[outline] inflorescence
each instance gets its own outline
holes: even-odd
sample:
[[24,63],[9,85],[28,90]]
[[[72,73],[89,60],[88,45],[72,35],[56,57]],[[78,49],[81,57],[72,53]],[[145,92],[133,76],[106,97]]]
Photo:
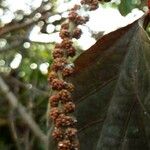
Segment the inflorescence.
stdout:
[[[54,59],[50,69],[48,77],[48,81],[53,91],[52,94],[49,99],[49,103],[50,111],[48,115],[48,119],[52,121],[54,123],[54,127],[53,131],[52,136],[57,142],[57,149],[60,150],[79,150],[79,142],[77,136],[77,132],[76,125],[77,121],[75,117],[71,114],[75,111],[75,105],[72,99],[72,93],[74,89],[75,88],[73,84],[66,81],[65,82],[65,77],[67,77],[71,76],[74,72],[74,67],[73,63],[69,62],[69,57],[74,57],[76,54],[76,49],[73,45],[73,41],[72,40],[73,38],[78,39],[81,37],[82,31],[78,26],[86,23],[89,19],[87,16],[81,16],[79,12],[81,7],[80,5],[75,5],[70,11],[68,17],[66,21],[62,23],[60,31],[60,36],[62,40],[62,42],[56,44],[52,54]],[[98,6],[98,0],[82,0],[81,3],[82,4],[87,6],[85,7],[89,7],[89,10],[93,10],[97,8]]]

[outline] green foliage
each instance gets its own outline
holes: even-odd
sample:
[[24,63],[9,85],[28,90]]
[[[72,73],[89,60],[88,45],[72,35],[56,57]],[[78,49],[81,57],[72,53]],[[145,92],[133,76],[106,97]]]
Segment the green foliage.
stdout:
[[119,5],[119,9],[122,15],[126,15],[132,11],[132,9],[137,8],[141,9],[142,11],[143,9],[143,7],[147,5],[146,4],[147,0],[121,0],[121,3]]

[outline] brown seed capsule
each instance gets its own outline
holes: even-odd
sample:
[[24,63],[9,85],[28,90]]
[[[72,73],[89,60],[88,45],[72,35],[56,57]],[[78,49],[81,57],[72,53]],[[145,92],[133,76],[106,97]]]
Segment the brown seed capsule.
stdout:
[[77,134],[77,129],[75,128],[67,128],[66,133],[65,131],[65,136],[70,139],[70,138],[74,138]]
[[52,71],[50,71],[48,75],[48,80],[51,85],[52,80],[56,79],[57,77],[57,76],[56,72]]
[[62,71],[63,76],[66,77],[67,77],[73,74],[74,72],[74,67],[73,67],[69,65],[67,65]]
[[75,21],[77,16],[78,16],[78,13],[75,11],[71,11],[68,16],[68,19],[71,21]]
[[52,107],[57,107],[60,99],[60,96],[58,94],[54,94],[56,95],[52,95],[49,99],[51,108]]
[[73,47],[69,47],[71,48],[66,49],[66,52],[67,56],[74,57],[76,53],[76,49]]
[[57,79],[53,79],[51,83],[52,89],[55,90],[61,90],[65,88],[65,84],[66,84],[63,80]]
[[50,117],[54,122],[56,120],[61,113],[61,112],[57,107],[53,107],[54,108],[51,108],[50,113]]
[[81,0],[81,4],[84,5],[86,4],[86,0]]
[[65,89],[69,91],[69,92],[73,92],[74,90],[74,85],[70,83],[66,83],[65,85]]
[[68,38],[67,38],[63,39],[63,41],[61,43],[62,48],[67,49],[71,47],[73,42]]
[[74,112],[75,108],[75,104],[73,102],[69,102],[65,104],[64,105],[64,109],[65,113],[70,113]]
[[67,64],[67,60],[64,58],[58,58],[54,59],[54,61],[52,65],[52,70],[59,71],[57,70],[62,70],[65,66]]
[[69,28],[69,23],[68,22],[64,22],[63,24],[62,22],[61,29],[65,29],[68,30]]
[[67,90],[62,90],[58,93],[60,98],[60,99],[63,104],[72,100],[71,93]]
[[60,58],[64,56],[64,51],[63,50],[59,48],[55,48],[53,52],[53,56],[56,60],[56,58]]
[[71,37],[70,36],[70,32],[66,29],[61,29],[59,35],[62,39],[67,38]]
[[62,127],[73,126],[76,122],[76,120],[70,116],[66,116],[65,114],[60,114],[57,118],[55,122],[56,123],[56,127]]
[[58,141],[62,140],[64,135],[64,131],[60,128],[56,128],[55,126],[53,133],[52,134],[53,138],[57,140]]
[[82,31],[80,28],[75,28],[77,29],[74,29],[72,37],[78,39],[81,37]]
[[58,144],[58,150],[72,150],[72,145],[70,140],[63,140],[62,142],[61,140]]
[[79,5],[75,4],[73,8],[72,7],[71,11],[76,11],[80,9],[82,7]]
[[55,48],[61,48],[61,44],[60,43],[56,43],[55,46]]
[[81,16],[77,16],[75,21],[74,21],[77,25],[81,25],[85,23],[86,23],[86,22],[85,18]]

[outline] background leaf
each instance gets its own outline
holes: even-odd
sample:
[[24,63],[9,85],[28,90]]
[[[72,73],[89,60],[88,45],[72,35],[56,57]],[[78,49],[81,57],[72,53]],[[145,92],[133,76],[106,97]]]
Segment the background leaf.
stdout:
[[142,11],[143,9],[143,7],[147,5],[146,4],[147,0],[121,0],[121,3],[119,5],[119,11],[120,11],[122,15],[126,15],[132,11],[132,9],[137,8],[141,9]]
[[[150,120],[149,116],[150,110],[149,90],[150,84],[150,71],[149,73],[150,42],[146,33],[143,27],[143,18],[127,26],[109,34],[100,39],[97,43],[84,53],[75,61],[76,69],[76,73],[70,80],[77,86],[73,96],[77,106],[76,113],[75,113],[78,121],[79,137],[81,146],[81,150],[87,149],[92,150],[110,149],[139,150],[148,150],[150,147]],[[150,19],[146,17],[144,22]]]

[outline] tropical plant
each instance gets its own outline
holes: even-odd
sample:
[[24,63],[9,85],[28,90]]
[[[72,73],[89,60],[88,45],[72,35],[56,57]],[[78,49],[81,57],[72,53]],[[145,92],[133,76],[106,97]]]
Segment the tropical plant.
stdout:
[[[46,44],[30,41],[29,36],[34,26],[38,24],[42,33],[47,33],[46,28],[48,24],[47,18],[51,15],[57,14],[55,1],[42,2],[40,7],[32,9],[32,13],[28,14],[22,11],[16,11],[16,17],[9,23],[5,24],[1,23],[0,34],[1,38],[0,61],[0,102],[1,106],[0,115],[0,149],[17,149],[19,150],[26,149],[74,150],[72,149],[91,150],[150,150],[150,106],[149,93],[150,75],[149,70],[150,58],[150,41],[149,37],[150,15],[150,1],[121,0],[119,4],[114,1],[107,3],[113,7],[116,5],[124,16],[133,10],[131,9],[138,8],[147,12],[142,17],[130,24],[105,35],[98,39],[94,45],[84,52],[74,44],[72,49],[68,48],[68,44],[72,45],[71,39],[74,37],[78,39],[82,32],[77,27],[75,21],[85,23],[86,18],[79,17],[79,20],[71,20],[73,14],[80,9],[77,5],[70,13],[67,24],[61,26],[60,36],[63,40],[60,45],[51,42]],[[56,96],[60,91],[63,96],[67,92],[71,92],[67,98],[59,99],[59,106],[51,100],[48,104],[48,129],[46,126],[46,116],[45,114],[49,95]],[[83,8],[87,10],[92,10],[98,8],[98,0],[89,1],[87,0],[82,0]],[[46,75],[39,69],[41,65],[47,66],[52,65],[48,80],[53,89],[50,94],[47,82]],[[21,61],[18,67],[14,68],[10,67],[13,59],[18,57]],[[63,23],[66,18],[61,17],[61,19],[57,20],[52,23],[55,27]],[[8,11],[8,7],[1,2],[1,7],[4,11]],[[65,56],[65,60],[59,64],[57,59]],[[75,55],[75,48],[77,51],[77,56],[73,59],[69,57]],[[106,5],[107,0],[101,0],[100,3]],[[75,126],[72,116],[76,117],[77,121]],[[75,67],[67,64],[73,62]],[[61,113],[65,110],[65,118]],[[68,90],[62,94],[62,89]],[[61,112],[57,112],[60,107],[62,108]],[[72,94],[72,101],[68,100]],[[21,14],[22,19],[17,20]],[[57,130],[59,125],[62,130]],[[49,103],[54,108],[49,107]],[[73,122],[73,127],[70,121],[70,120]],[[50,3],[52,7],[48,7]],[[68,115],[70,117],[68,122]],[[65,49],[65,55],[63,50]]]

